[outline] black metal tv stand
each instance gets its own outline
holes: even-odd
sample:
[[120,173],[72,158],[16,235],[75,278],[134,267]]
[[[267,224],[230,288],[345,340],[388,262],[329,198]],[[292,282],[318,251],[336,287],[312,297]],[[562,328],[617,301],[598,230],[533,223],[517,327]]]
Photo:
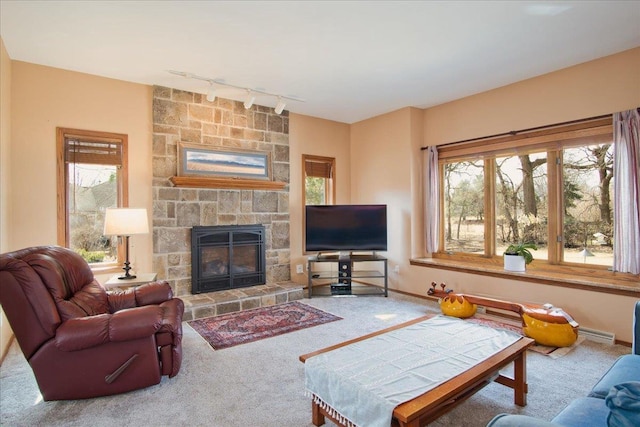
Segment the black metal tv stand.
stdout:
[[320,254],[308,258],[308,297],[319,296],[360,296],[369,295],[388,296],[388,282],[387,259],[375,253],[365,254],[343,253]]

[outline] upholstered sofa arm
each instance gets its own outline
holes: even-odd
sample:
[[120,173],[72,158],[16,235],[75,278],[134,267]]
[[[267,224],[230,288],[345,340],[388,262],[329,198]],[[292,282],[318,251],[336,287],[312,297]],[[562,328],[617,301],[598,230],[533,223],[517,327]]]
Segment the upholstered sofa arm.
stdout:
[[149,305],[159,304],[173,298],[173,292],[167,281],[157,281],[140,286],[134,289],[130,289],[123,291],[113,291],[107,292],[107,296],[110,310],[113,313],[123,309]]
[[101,345],[110,342],[127,341],[154,335],[163,325],[164,310],[158,306],[148,306],[122,310],[114,314],[106,314],[87,317],[70,319],[62,323],[56,332],[55,341],[56,347],[63,351],[77,351]]
[[640,301],[637,301],[635,305],[634,315],[633,322],[633,337],[632,352],[637,355],[640,355]]
[[487,427],[561,427],[557,424],[529,416],[522,415],[498,414],[487,425]]

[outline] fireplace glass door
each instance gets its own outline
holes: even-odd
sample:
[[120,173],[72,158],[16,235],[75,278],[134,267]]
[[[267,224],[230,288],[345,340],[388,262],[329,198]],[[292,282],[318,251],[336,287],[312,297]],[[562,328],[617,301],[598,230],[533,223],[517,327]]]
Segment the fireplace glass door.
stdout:
[[192,227],[192,293],[198,293],[260,285],[265,283],[265,264],[264,225],[244,225],[242,226],[216,226]]

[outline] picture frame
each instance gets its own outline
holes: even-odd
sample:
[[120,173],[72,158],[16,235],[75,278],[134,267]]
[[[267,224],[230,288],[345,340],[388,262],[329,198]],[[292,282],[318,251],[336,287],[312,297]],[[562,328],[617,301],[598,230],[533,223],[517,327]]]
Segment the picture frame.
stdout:
[[178,176],[222,177],[267,180],[271,180],[271,162],[270,153],[265,152],[196,144],[178,142]]

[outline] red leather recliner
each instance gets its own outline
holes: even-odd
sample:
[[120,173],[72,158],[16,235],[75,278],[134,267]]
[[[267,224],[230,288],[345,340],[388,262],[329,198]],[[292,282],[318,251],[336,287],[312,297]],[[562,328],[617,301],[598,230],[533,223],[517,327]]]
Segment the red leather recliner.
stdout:
[[125,291],[107,291],[94,279],[92,271],[84,259],[71,250],[56,246],[43,246],[24,249],[0,255],[0,301],[23,353],[32,368],[44,400],[80,399],[122,393],[159,383],[162,375],[175,376],[180,368],[182,357],[181,341],[184,306],[182,300],[174,297],[168,282],[155,282]]

